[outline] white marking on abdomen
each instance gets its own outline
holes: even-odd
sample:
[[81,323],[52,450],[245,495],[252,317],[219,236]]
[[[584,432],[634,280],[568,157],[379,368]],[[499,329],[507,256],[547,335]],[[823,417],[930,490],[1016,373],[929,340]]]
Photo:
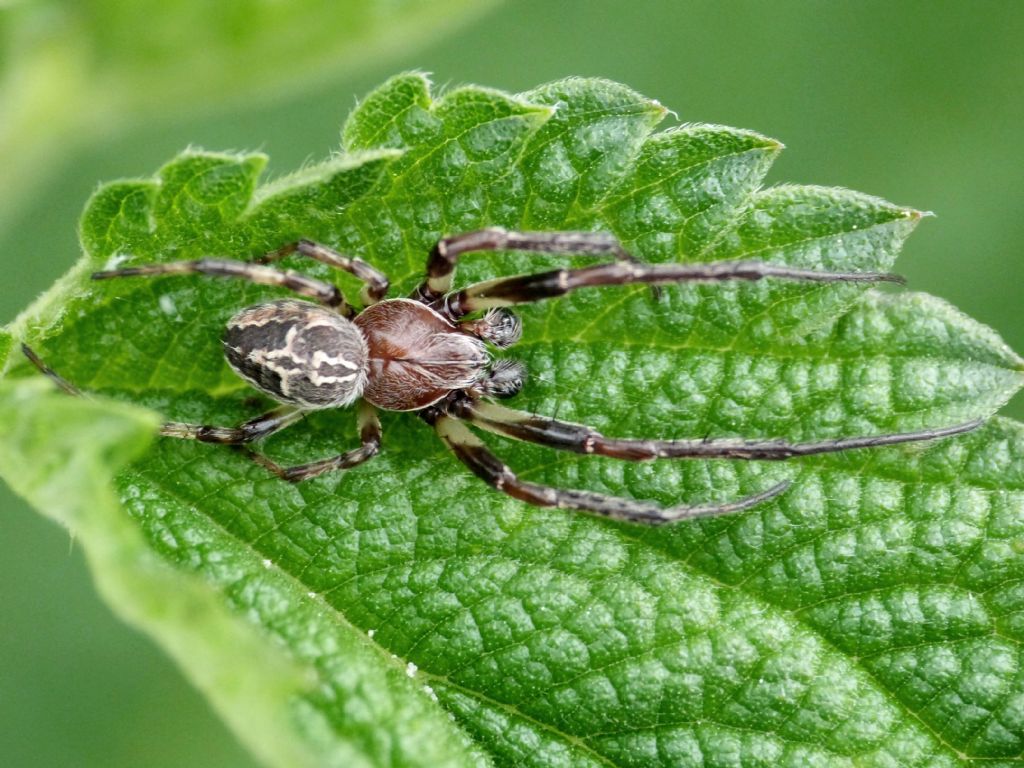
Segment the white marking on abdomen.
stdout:
[[316,350],[312,357],[312,366],[317,367],[324,363],[331,365],[339,365],[354,370],[358,370],[359,366],[342,356],[332,357],[322,350]]

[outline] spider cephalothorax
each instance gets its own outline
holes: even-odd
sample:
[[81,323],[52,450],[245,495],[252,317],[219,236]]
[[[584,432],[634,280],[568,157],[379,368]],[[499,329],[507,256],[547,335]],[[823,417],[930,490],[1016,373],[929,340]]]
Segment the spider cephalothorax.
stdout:
[[[961,433],[979,425],[977,421],[941,429],[805,443],[727,439],[662,440],[606,437],[591,428],[501,406],[493,400],[516,394],[524,383],[525,367],[515,359],[494,359],[488,345],[501,349],[515,345],[523,329],[508,306],[557,297],[577,289],[605,285],[780,279],[825,282],[900,281],[896,276],[879,273],[839,273],[787,268],[755,261],[728,261],[705,264],[642,264],[626,253],[615,239],[599,232],[510,232],[492,227],[440,240],[428,257],[425,279],[409,298],[387,299],[387,277],[366,263],[305,239],[271,252],[255,263],[213,258],[137,266],[95,273],[93,279],[197,273],[289,288],[307,300],[281,299],[245,308],[229,319],[223,342],[228,363],[240,376],[283,406],[234,428],[169,422],[160,429],[165,436],[244,446],[294,423],[308,411],[357,404],[362,446],[334,457],[287,468],[249,450],[250,457],[285,480],[299,481],[362,463],[378,453],[382,436],[376,409],[417,412],[470,470],[499,491],[532,504],[574,509],[618,519],[657,524],[744,509],[783,492],[787,483],[731,503],[663,508],[655,504],[583,490],[558,489],[521,480],[466,426],[563,450],[636,461],[670,458],[776,459],[930,439]],[[452,292],[452,275],[460,254],[480,250],[520,250],[614,258],[611,262],[486,281]],[[294,252],[351,273],[364,282],[364,310],[356,313],[333,284],[266,265]],[[48,368],[26,347],[28,358],[72,394],[78,391]]]

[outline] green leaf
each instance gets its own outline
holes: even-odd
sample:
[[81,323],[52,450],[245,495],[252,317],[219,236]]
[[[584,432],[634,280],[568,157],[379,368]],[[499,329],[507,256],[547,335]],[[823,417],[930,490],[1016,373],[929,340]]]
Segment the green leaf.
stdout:
[[[94,533],[80,534],[109,601],[164,644],[247,742],[271,765],[296,764],[269,747],[279,742],[319,764],[423,765],[916,766],[1010,765],[1024,750],[1024,590],[1024,427],[1001,419],[959,439],[780,462],[619,462],[486,438],[527,479],[670,503],[736,498],[789,478],[790,491],[743,514],[656,529],[609,523],[571,512],[532,508],[494,492],[459,465],[415,415],[385,414],[383,455],[363,467],[291,486],[224,447],[157,439],[128,466],[101,459],[121,442],[116,430],[55,428],[66,412],[98,426],[125,406],[64,399],[19,382],[0,391],[0,411],[18,427],[0,454],[0,471],[18,489],[40,456],[29,498],[79,531],[79,517],[59,512],[79,481],[101,494],[112,476],[121,504],[96,505]],[[695,124],[653,132],[665,109],[614,82],[571,79],[516,96],[473,87],[434,96],[425,77],[399,75],[363,100],[342,130],[343,155],[268,185],[260,185],[264,157],[189,151],[146,180],[106,184],[89,202],[81,224],[86,254],[78,267],[11,327],[67,378],[109,398],[147,406],[167,419],[230,425],[266,409],[223,363],[219,329],[238,308],[280,291],[195,277],[89,283],[87,273],[105,265],[220,255],[248,259],[302,235],[324,242],[387,271],[396,297],[414,288],[437,237],[486,225],[611,230],[644,261],[755,259],[818,269],[888,271],[921,213],[850,191],[803,186],[759,187],[780,144],[747,131]],[[608,287],[522,308],[526,334],[510,354],[528,362],[532,377],[516,406],[589,423],[614,435],[782,437],[809,440],[944,426],[990,415],[1024,383],[1024,363],[992,332],[934,297],[860,286],[767,282],[666,288],[657,300],[645,289]],[[338,453],[358,440],[350,411],[314,413],[262,446],[278,462],[297,463]],[[459,283],[566,263],[557,255],[472,254],[459,266]],[[161,585],[134,577],[135,559],[159,566],[174,606],[198,601],[215,628],[147,615]],[[338,283],[355,302],[357,281],[292,256],[287,265]],[[110,538],[132,542],[132,556],[106,562]],[[268,661],[223,653],[229,635]],[[62,467],[92,456],[97,463],[85,478]],[[12,356],[6,373],[15,379],[35,373]],[[258,702],[239,703],[238,690],[262,689]]]
[[299,704],[302,699],[319,700],[317,672],[307,661],[285,652],[265,633],[255,633],[208,582],[164,561],[141,534],[137,521],[126,515],[111,488],[114,474],[150,446],[158,420],[154,413],[122,404],[66,398],[39,381],[0,384],[0,421],[10,428],[0,446],[0,470],[13,489],[54,520],[69,528],[84,546],[101,593],[122,618],[150,632],[175,657],[257,755],[272,765],[372,765],[364,746],[377,740],[377,731],[390,720],[398,725],[392,750],[418,753],[428,765],[463,764],[464,750],[454,751],[443,735],[451,726],[418,697],[409,697],[404,672],[396,663],[381,663],[381,653],[359,635],[339,629],[337,619],[326,606],[309,601],[298,610],[281,596],[294,586],[286,575],[267,569],[246,575],[240,565],[207,550],[204,556],[226,576],[233,575],[236,588],[248,590],[268,612],[283,611],[298,634],[293,642],[328,648],[349,667],[339,674],[353,690],[341,710],[346,716],[343,725],[327,722],[327,708],[317,712]]
[[0,369],[4,366],[9,355],[13,344],[13,339],[9,333],[4,329],[0,329]]

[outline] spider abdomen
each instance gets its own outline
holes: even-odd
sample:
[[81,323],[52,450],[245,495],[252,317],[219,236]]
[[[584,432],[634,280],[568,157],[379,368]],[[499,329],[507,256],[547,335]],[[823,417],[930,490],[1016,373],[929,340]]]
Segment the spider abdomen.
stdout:
[[401,411],[419,410],[437,402],[454,390],[470,387],[481,379],[491,358],[481,339],[465,333],[437,312],[421,303],[406,299],[392,299],[375,304],[367,308],[355,318],[354,322],[363,332],[369,348],[368,377],[363,396],[373,405],[386,410]]
[[228,322],[223,342],[228,363],[241,377],[277,401],[310,409],[345,406],[361,396],[366,380],[368,349],[363,335],[353,323],[332,310],[308,302],[286,299],[252,306],[238,313]]

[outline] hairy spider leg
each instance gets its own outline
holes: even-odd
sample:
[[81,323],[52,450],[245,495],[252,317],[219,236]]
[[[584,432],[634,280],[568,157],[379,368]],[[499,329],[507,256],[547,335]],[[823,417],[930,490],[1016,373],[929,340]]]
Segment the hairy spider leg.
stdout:
[[377,410],[365,400],[360,400],[357,410],[357,422],[359,427],[361,444],[359,448],[353,449],[334,457],[299,465],[284,467],[262,455],[251,451],[245,451],[250,458],[282,479],[295,483],[316,477],[324,473],[352,468],[373,458],[379,453],[382,434],[381,427]]
[[439,240],[429,254],[426,267],[426,279],[410,297],[430,304],[451,291],[454,271],[460,256],[468,252],[506,250],[576,255],[599,258],[610,256],[622,261],[637,263],[637,259],[625,251],[617,239],[608,233],[568,231],[515,232],[496,227],[492,227],[447,237]]
[[87,395],[77,387],[69,382],[44,363],[35,352],[28,345],[23,343],[21,346],[22,353],[39,371],[56,384],[61,390],[70,395],[78,397],[86,397]]
[[503,462],[462,422],[453,417],[444,415],[435,409],[429,409],[420,414],[428,423],[432,423],[437,433],[458,459],[476,475],[494,488],[513,498],[538,506],[577,510],[615,520],[653,525],[658,525],[703,517],[723,515],[747,509],[781,494],[790,486],[788,480],[759,493],[728,503],[664,508],[655,504],[583,490],[555,488],[522,480]]
[[217,277],[234,278],[257,284],[283,287],[335,310],[347,317],[351,317],[355,314],[336,286],[289,270],[280,270],[272,267],[229,259],[203,258],[203,259],[140,265],[112,270],[99,271],[92,274],[92,279],[97,280],[139,276],[181,275],[200,274]]
[[642,461],[660,458],[696,458],[782,460],[796,457],[930,440],[953,436],[974,430],[985,422],[979,419],[949,427],[888,434],[797,443],[778,440],[706,439],[658,440],[654,439],[608,438],[590,427],[513,409],[494,403],[477,401],[466,398],[451,406],[452,415],[465,419],[489,432],[524,441],[582,454],[593,454],[634,461]]
[[[202,442],[225,444],[243,444],[264,438],[298,421],[305,415],[303,411],[289,407],[280,407],[246,422],[236,427],[225,427],[177,422],[166,422],[162,424],[159,431],[161,435],[183,439],[190,439]],[[26,358],[42,373],[57,384],[60,389],[72,396],[87,397],[86,393],[65,379],[44,363],[34,350],[22,343],[22,351]]]
[[305,416],[305,412],[290,406],[284,406],[249,420],[236,427],[226,427],[178,422],[165,422],[160,429],[160,435],[182,439],[193,439],[201,442],[231,445],[241,445],[265,438],[297,422]]
[[[165,422],[158,431],[162,436],[235,446],[253,461],[284,479],[295,482],[314,477],[325,472],[349,468],[372,458],[378,453],[381,439],[380,423],[374,407],[362,400],[359,405],[358,417],[362,444],[359,448],[329,459],[292,467],[283,467],[246,447],[250,443],[267,437],[297,422],[306,415],[305,411],[288,406],[280,407],[243,423],[237,427],[225,427],[177,422]],[[53,381],[65,392],[74,396],[87,396],[80,389],[71,384],[43,362],[31,348],[23,343],[22,350],[27,359],[41,372]]]
[[645,284],[654,285],[688,282],[711,282],[735,280],[752,281],[770,278],[809,282],[844,283],[905,282],[902,277],[889,273],[865,272],[832,272],[793,268],[755,261],[724,261],[700,264],[648,264],[624,261],[571,269],[562,269],[539,273],[494,279],[474,284],[445,297],[445,309],[455,319],[478,310],[528,303],[561,296],[581,288],[615,285]]
[[256,263],[267,264],[296,253],[352,274],[364,283],[361,298],[365,305],[372,305],[384,299],[389,289],[389,280],[385,274],[358,258],[347,257],[329,247],[308,239],[302,239],[295,242],[287,244],[256,259]]

